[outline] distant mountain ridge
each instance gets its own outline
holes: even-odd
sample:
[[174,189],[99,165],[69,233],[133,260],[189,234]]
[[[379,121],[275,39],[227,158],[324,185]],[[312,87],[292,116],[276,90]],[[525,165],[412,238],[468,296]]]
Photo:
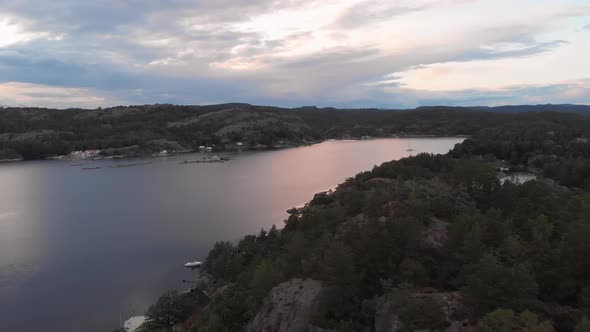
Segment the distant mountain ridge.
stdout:
[[456,106],[434,105],[422,106],[415,108],[404,109],[388,108],[374,108],[374,107],[358,109],[359,108],[348,108],[342,109],[331,107],[319,107],[311,105],[292,108],[294,110],[324,110],[347,111],[369,110],[370,111],[408,111],[423,110],[444,109],[486,111],[500,113],[513,113],[536,112],[554,112],[575,113],[579,114],[590,115],[590,105],[574,104],[538,104],[536,105],[513,105],[491,106]]
[[[313,105],[307,105],[296,107],[284,107],[265,105],[257,105],[239,102],[230,102],[228,103],[200,105],[151,104],[106,107],[104,108],[100,107],[95,110],[140,107],[170,107],[195,108],[211,110],[237,109],[250,108],[265,108],[300,111],[323,110],[346,111],[357,111],[361,110],[376,111],[409,111],[431,109],[445,109],[468,110],[485,111],[501,113],[543,112],[562,112],[584,114],[590,114],[590,105],[578,104],[556,104],[516,105],[486,106],[458,106],[436,105],[427,105],[414,108],[380,108],[376,107],[358,108],[352,108],[320,107]],[[55,109],[41,107],[0,105],[0,110],[6,109],[49,110],[60,110],[64,111],[81,110],[93,111],[94,109],[75,108]]]
[[590,115],[590,105],[562,104],[542,104],[540,105],[510,105],[491,107],[472,107],[472,109],[496,112],[503,113],[511,113],[534,112],[562,112],[582,114],[586,115]]

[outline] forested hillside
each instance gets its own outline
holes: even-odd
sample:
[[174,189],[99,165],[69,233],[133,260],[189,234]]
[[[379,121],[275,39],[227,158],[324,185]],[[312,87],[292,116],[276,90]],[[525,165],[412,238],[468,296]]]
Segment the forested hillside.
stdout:
[[[262,148],[300,145],[329,138],[359,138],[363,136],[386,137],[397,135],[437,135],[442,136],[473,135],[483,128],[506,125],[516,121],[524,124],[532,122],[555,123],[556,113],[527,112],[520,114],[503,114],[467,108],[445,107],[426,107],[403,111],[370,109],[358,110],[344,110],[309,107],[290,109],[242,104],[223,104],[206,106],[147,105],[88,110],[78,109],[58,110],[35,108],[0,108],[0,159],[41,159],[53,156],[66,155],[73,151],[88,150],[101,150],[101,156],[145,156],[165,150],[184,151],[196,150],[200,146],[213,146],[217,149],[234,148],[239,141],[243,148]],[[590,123],[590,117],[559,113],[560,122],[573,128],[583,128]],[[546,110],[546,107],[529,106],[526,110]]]
[[[511,115],[509,123],[492,114],[481,120],[488,125],[445,156],[421,155],[383,164],[347,180],[333,192],[319,193],[304,208],[291,210],[283,226],[245,237],[237,243],[218,242],[210,252],[196,287],[206,291],[212,298],[208,306],[164,319],[162,313],[180,309],[175,305],[181,296],[171,293],[148,311],[144,331],[165,331],[171,323],[190,331],[566,331],[584,332],[590,329],[590,202],[588,179],[589,130],[585,119],[575,115],[540,113]],[[513,169],[535,171],[539,178],[522,184],[499,180],[498,164],[509,165]]]
[[[582,188],[590,191],[590,128],[583,118],[565,117],[560,113],[543,113],[544,118],[528,119],[531,121],[518,120],[497,126],[493,126],[482,130],[462,144],[457,146],[451,153],[452,156],[460,158],[482,158],[490,160],[499,159],[524,168],[539,170],[545,176],[555,180],[566,186]],[[581,122],[577,123],[571,122],[576,120]]]

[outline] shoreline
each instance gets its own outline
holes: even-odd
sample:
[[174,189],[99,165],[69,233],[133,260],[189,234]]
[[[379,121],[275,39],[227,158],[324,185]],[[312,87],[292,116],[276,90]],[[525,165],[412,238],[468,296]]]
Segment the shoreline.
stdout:
[[109,160],[128,160],[154,158],[162,158],[175,156],[194,153],[203,153],[207,154],[216,153],[227,152],[246,151],[250,152],[255,151],[269,151],[306,146],[310,146],[329,141],[362,141],[382,139],[408,139],[431,138],[468,138],[472,135],[454,135],[450,136],[444,135],[414,134],[410,135],[374,136],[352,137],[328,138],[316,141],[304,141],[299,144],[288,144],[256,147],[256,146],[240,149],[222,149],[210,151],[192,150],[185,150],[179,151],[173,154],[165,155],[159,155],[155,152],[148,154],[126,155],[100,156],[84,159],[72,158],[68,158],[67,155],[49,156],[44,158],[34,159],[25,159],[21,158],[7,159],[0,159],[0,164],[27,161],[49,161],[54,160],[76,162],[87,162]]

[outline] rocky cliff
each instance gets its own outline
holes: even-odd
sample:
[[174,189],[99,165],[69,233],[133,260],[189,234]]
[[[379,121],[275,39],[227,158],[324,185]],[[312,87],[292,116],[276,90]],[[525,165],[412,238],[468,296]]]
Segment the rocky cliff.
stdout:
[[323,288],[321,282],[309,279],[294,279],[276,286],[272,289],[263,306],[253,320],[248,324],[247,331],[252,332],[288,332],[309,331],[313,316],[317,309],[321,294]]

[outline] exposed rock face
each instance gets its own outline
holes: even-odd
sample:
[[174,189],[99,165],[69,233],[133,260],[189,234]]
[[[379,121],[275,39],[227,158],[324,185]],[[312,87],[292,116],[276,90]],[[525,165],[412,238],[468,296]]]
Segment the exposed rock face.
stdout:
[[310,325],[307,331],[308,332],[341,332],[337,330],[326,329],[315,326]]
[[295,279],[281,284],[271,290],[269,297],[259,312],[248,325],[247,331],[252,332],[292,332],[307,331],[316,327],[310,327],[310,322],[319,302],[319,297],[323,288],[321,282],[309,279]]
[[354,224],[364,224],[368,222],[368,220],[367,216],[361,213],[355,216],[350,219],[350,222]]
[[287,138],[302,137],[309,133],[311,129],[299,116],[282,112],[248,109],[232,108],[211,112],[179,121],[167,123],[169,128],[175,128],[189,126],[196,129],[206,129],[211,131],[216,136],[223,140],[231,141],[231,137],[240,137],[244,140],[254,140],[259,136],[261,132],[269,133],[273,133],[280,137]]
[[421,245],[425,248],[436,249],[442,247],[446,242],[448,238],[448,223],[443,221],[436,218],[431,218],[430,224],[426,227],[422,233]]
[[452,321],[455,314],[462,309],[463,303],[463,298],[460,292],[435,292],[431,293],[416,293],[412,296],[417,299],[430,299],[439,305],[441,309],[445,315],[447,321]]

